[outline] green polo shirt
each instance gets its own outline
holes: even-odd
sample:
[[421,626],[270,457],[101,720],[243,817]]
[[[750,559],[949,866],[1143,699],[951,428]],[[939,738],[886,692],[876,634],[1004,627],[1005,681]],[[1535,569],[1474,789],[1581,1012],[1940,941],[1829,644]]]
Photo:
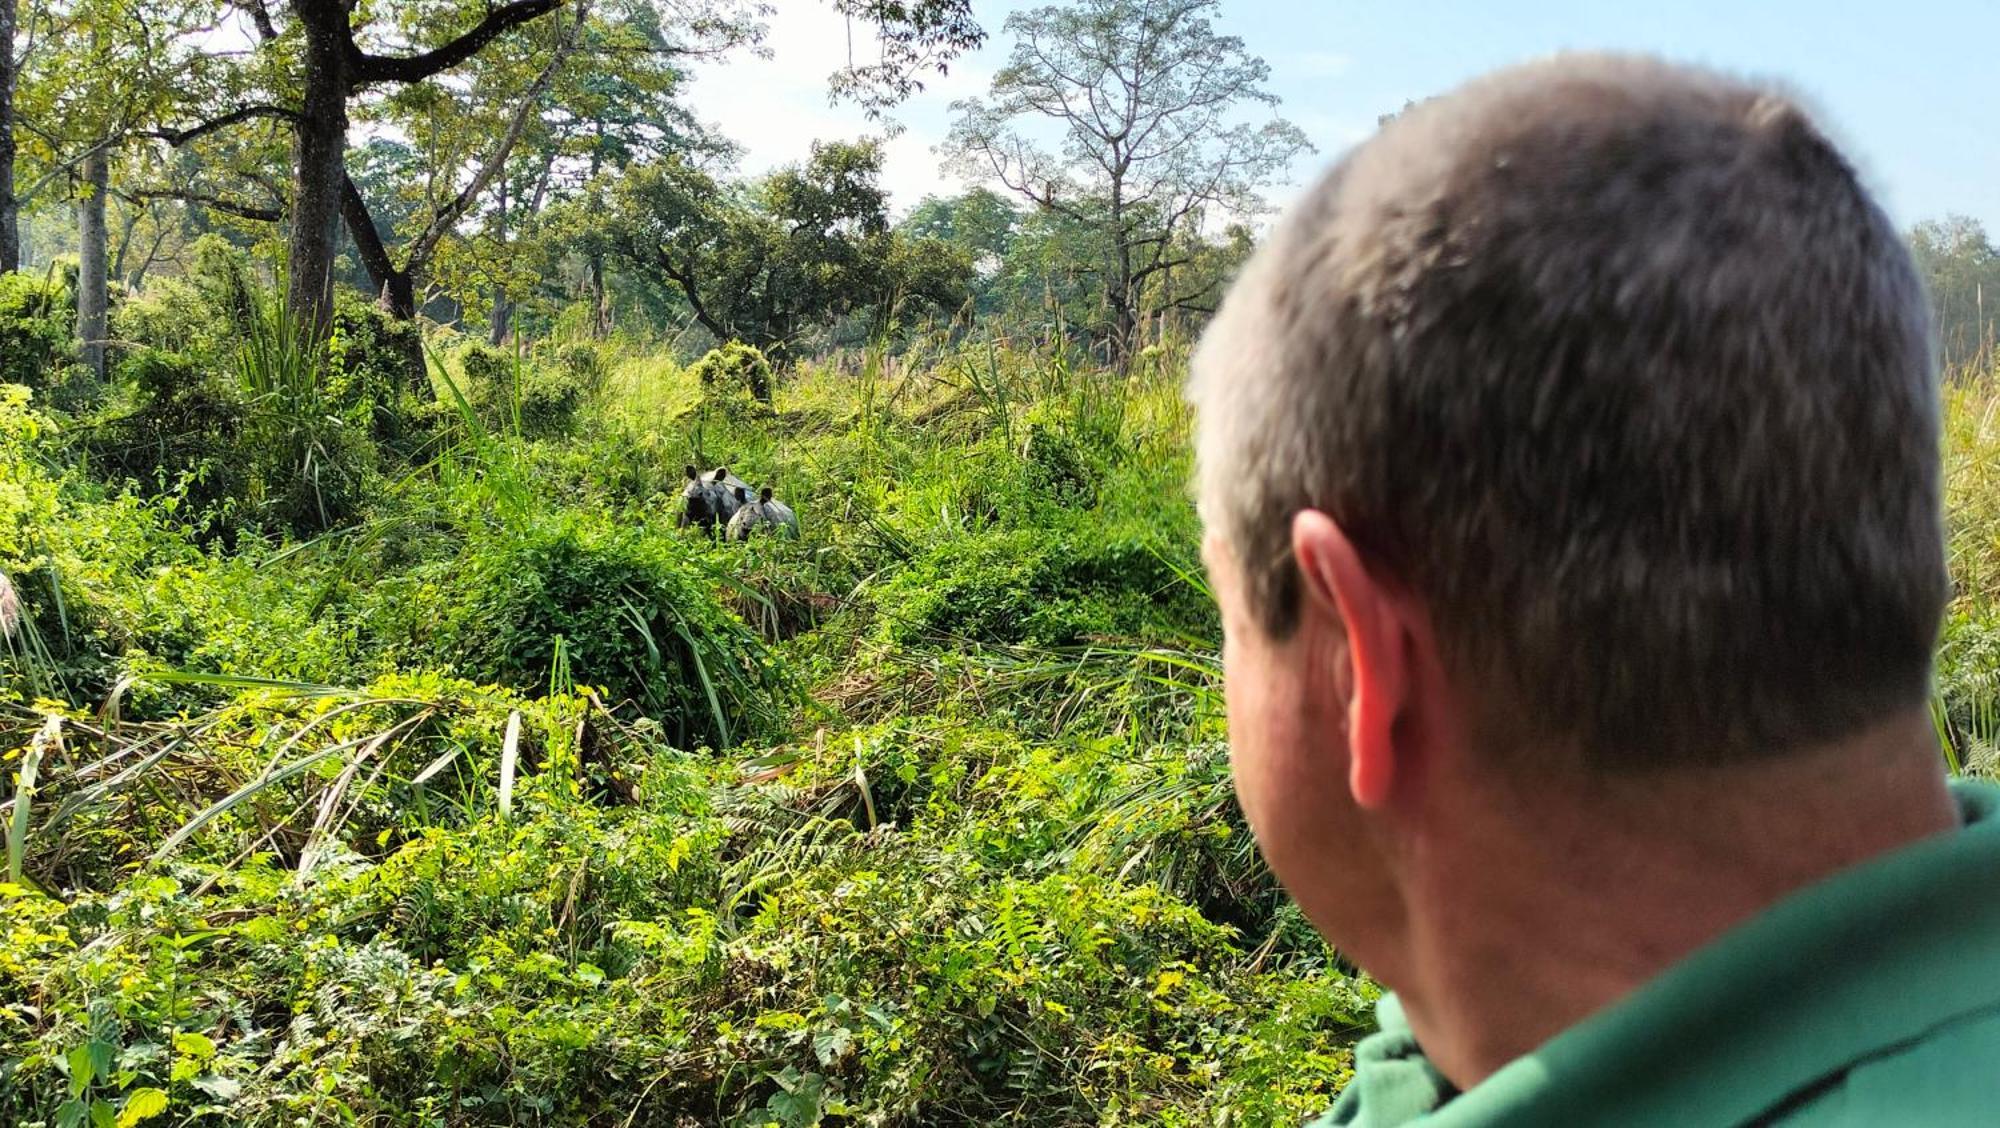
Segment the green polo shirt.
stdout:
[[1355,1077],[1329,1113],[1308,1128],[1619,1125],[1623,1128],[1723,1125],[2000,1126],[2000,786],[1955,782],[1964,829],[1912,844],[1797,892],[1698,951],[1621,1002],[1569,1029],[1464,1093],[1457,1093],[1424,1057],[1392,995],[1379,1006],[1380,1031],[1357,1045]]

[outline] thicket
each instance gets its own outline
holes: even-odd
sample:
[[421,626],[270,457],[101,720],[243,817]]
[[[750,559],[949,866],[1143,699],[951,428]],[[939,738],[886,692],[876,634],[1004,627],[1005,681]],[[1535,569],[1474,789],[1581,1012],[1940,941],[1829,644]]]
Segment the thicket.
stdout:
[[[739,364],[724,383],[612,344],[518,349],[431,342],[425,400],[397,364],[405,349],[356,303],[323,356],[260,326],[269,298],[217,259],[210,273],[124,304],[119,322],[152,342],[121,347],[110,386],[84,410],[60,410],[22,387],[0,396],[0,561],[29,610],[0,661],[0,723],[15,785],[2,817],[12,874],[0,887],[0,1120],[8,1123],[837,1124],[1290,1122],[1324,1106],[1343,1079],[1374,989],[1349,977],[1263,874],[1230,796],[1214,679],[1216,624],[1196,571],[1176,354],[1145,359],[1127,379],[1074,364],[1061,350],[968,349],[791,371],[762,411]],[[806,513],[807,537],[722,545],[676,529],[672,500],[685,464],[728,465]]]
[[[1179,345],[1148,349],[1120,376],[1051,348],[962,347],[791,370],[765,411],[674,363],[613,344],[497,350],[433,341],[420,390],[387,326],[355,303],[323,355],[268,327],[266,298],[218,259],[210,273],[125,304],[118,317],[155,338],[122,347],[109,387],[68,409],[21,385],[0,388],[0,562],[26,608],[0,655],[0,731],[12,779],[0,822],[9,868],[0,893],[0,1121],[11,1124],[1286,1124],[1322,1109],[1344,1081],[1375,990],[1328,950],[1263,872],[1231,796],[1217,689],[1217,624],[1196,563]],[[1947,449],[1955,600],[1933,710],[1950,757],[1965,771],[1992,771],[2000,721],[2000,515],[1993,382],[1966,379],[1951,390]],[[688,462],[772,484],[806,516],[804,538],[724,544],[676,528],[673,500]]]

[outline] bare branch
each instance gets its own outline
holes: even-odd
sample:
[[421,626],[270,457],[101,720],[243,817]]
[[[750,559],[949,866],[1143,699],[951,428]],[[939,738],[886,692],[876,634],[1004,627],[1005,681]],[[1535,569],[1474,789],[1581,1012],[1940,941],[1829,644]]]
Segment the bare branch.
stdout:
[[378,56],[354,50],[353,71],[357,84],[381,82],[414,82],[421,81],[468,60],[500,35],[559,8],[565,0],[515,0],[491,11],[474,28],[436,49],[415,56]]

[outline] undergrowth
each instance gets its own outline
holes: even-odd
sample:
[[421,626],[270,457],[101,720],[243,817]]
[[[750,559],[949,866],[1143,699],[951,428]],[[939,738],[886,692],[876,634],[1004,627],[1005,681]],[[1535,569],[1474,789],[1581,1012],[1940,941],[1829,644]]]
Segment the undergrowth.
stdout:
[[[1218,692],[1218,626],[1197,562],[1179,342],[1148,348],[1122,376],[1083,365],[1059,347],[944,345],[725,379],[616,342],[501,352],[439,340],[418,373],[407,341],[355,309],[324,353],[257,329],[262,297],[226,264],[122,318],[157,344],[128,354],[96,400],[0,387],[0,564],[24,606],[0,656],[0,742],[10,766],[0,918],[0,1123],[614,1125],[1291,1124],[1323,1109],[1346,1079],[1376,988],[1348,974],[1262,869],[1231,793]],[[1955,596],[1933,710],[1954,767],[1991,772],[2000,740],[2000,412],[1990,379],[1962,379],[1948,398],[1947,467]],[[674,507],[685,467],[724,468],[796,509],[803,536],[728,545],[677,527]],[[8,308],[32,315],[38,293],[21,288]]]
[[[431,351],[426,404],[396,342],[357,319],[324,357],[266,338],[244,351],[169,305],[127,311],[168,344],[131,355],[96,407],[67,411],[13,389],[0,400],[0,562],[28,610],[6,649],[0,729],[14,784],[2,818],[12,871],[0,890],[0,1121],[12,1124],[1283,1124],[1321,1110],[1343,1082],[1375,988],[1347,975],[1260,867],[1228,786],[1216,677],[1217,624],[1197,571],[1178,345],[1150,351],[1123,377],[1081,365],[1060,349],[965,345],[773,373],[770,400],[628,346],[586,344],[505,354],[441,341]],[[725,467],[799,512],[803,536],[726,545],[675,527],[682,465]],[[204,301],[253,325],[259,298],[220,267]],[[232,455],[247,433],[284,439],[263,463]],[[390,402],[387,418],[340,406]]]

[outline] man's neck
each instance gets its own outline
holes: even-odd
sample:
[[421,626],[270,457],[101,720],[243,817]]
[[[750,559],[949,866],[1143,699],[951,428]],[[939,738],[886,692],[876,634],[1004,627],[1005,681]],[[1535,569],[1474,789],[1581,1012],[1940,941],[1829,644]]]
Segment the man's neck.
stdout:
[[1639,987],[1700,947],[1794,891],[1898,847],[1955,827],[1958,817],[1942,777],[1928,721],[1919,711],[1822,750],[1746,765],[1616,779],[1541,780],[1451,812],[1431,812],[1404,854],[1409,929],[1396,964],[1379,970],[1397,991],[1419,1041],[1442,1073],[1462,1089]]

